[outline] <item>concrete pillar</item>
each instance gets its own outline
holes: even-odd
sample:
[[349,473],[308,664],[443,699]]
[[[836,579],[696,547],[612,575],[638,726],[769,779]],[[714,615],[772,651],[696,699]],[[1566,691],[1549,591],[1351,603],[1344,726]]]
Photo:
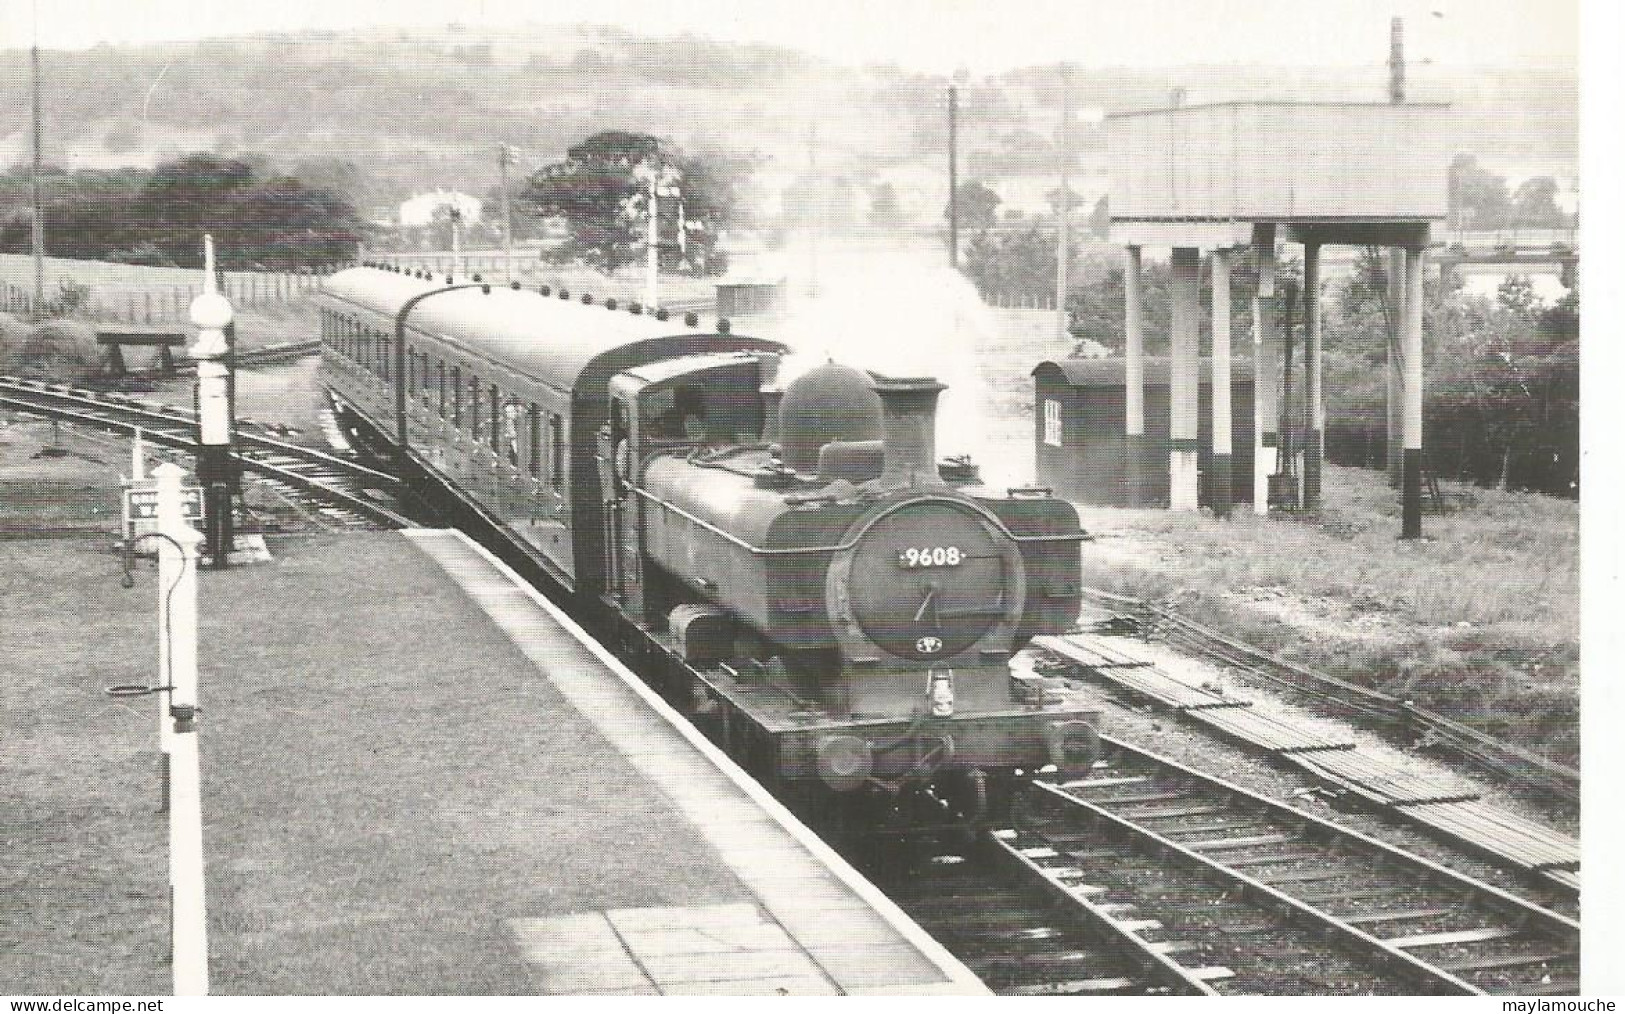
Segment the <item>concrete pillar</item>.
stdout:
[[1402,527],[1402,539],[1421,538],[1421,478],[1423,446],[1423,354],[1422,331],[1423,303],[1423,274],[1425,263],[1425,248],[1417,247],[1405,250],[1405,313],[1403,325],[1402,361],[1404,369]]
[[1217,248],[1212,254],[1212,318],[1211,322],[1212,344],[1212,450],[1210,483],[1210,502],[1215,516],[1229,517],[1232,501],[1232,448],[1230,252]]
[[1269,494],[1269,479],[1277,470],[1278,432],[1277,366],[1278,338],[1276,334],[1274,298],[1275,288],[1274,226],[1257,224],[1254,228],[1253,253],[1258,270],[1257,288],[1253,299],[1254,345],[1254,513],[1261,515],[1268,514]]
[[1324,445],[1324,414],[1322,384],[1322,308],[1319,296],[1320,268],[1320,244],[1306,243],[1304,249],[1303,307],[1305,327],[1306,391],[1308,414],[1308,432],[1305,440],[1303,478],[1303,506],[1307,509],[1319,508],[1321,501],[1321,473]]
[[1143,394],[1144,358],[1142,322],[1141,247],[1129,245],[1125,251],[1125,459],[1125,477],[1128,488],[1128,506],[1139,506],[1141,502],[1141,457],[1144,440],[1144,403]]
[[1399,489],[1402,479],[1403,420],[1402,411],[1402,369],[1401,338],[1405,316],[1405,251],[1399,247],[1389,251],[1388,288],[1390,310],[1386,378],[1387,425],[1386,436],[1388,480],[1391,487]]
[[1170,509],[1196,511],[1199,505],[1198,441],[1199,329],[1199,250],[1191,247],[1174,247],[1171,258],[1170,303],[1170,449],[1169,453]]

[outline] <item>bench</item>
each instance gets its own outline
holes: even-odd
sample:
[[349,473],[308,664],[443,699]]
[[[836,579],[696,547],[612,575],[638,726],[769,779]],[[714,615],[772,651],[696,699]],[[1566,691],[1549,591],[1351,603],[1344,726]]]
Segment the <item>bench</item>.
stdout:
[[176,369],[171,347],[186,345],[187,334],[156,328],[123,327],[115,330],[97,329],[96,336],[97,345],[109,346],[108,362],[110,370],[114,376],[122,375],[127,371],[121,350],[123,346],[158,347],[161,367],[166,374],[173,374]]

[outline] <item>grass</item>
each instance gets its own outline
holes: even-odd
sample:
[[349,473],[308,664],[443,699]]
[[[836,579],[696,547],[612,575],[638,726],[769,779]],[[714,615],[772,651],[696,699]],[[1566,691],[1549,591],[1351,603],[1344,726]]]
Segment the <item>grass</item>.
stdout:
[[1424,542],[1399,542],[1398,496],[1378,473],[1331,467],[1324,482],[1326,506],[1318,514],[1264,519],[1240,511],[1228,522],[1202,515],[1085,509],[1085,525],[1102,539],[1085,551],[1086,582],[1159,602],[1204,623],[1329,673],[1406,698],[1567,764],[1579,766],[1579,505],[1536,495],[1447,487],[1453,511],[1424,517]]
[[[54,298],[66,280],[92,289],[87,304],[73,315],[88,322],[174,328],[192,337],[195,333],[185,314],[202,280],[200,270],[154,267],[107,262],[46,258],[47,298]],[[238,348],[249,349],[316,336],[320,332],[317,312],[306,292],[289,292],[284,299],[271,296],[265,275],[243,272],[225,272],[226,295],[233,297]],[[0,255],[0,280],[26,291],[32,291],[32,262],[22,255]],[[126,362],[134,369],[157,363],[156,350],[126,349]],[[319,280],[308,276],[300,282],[313,287]]]

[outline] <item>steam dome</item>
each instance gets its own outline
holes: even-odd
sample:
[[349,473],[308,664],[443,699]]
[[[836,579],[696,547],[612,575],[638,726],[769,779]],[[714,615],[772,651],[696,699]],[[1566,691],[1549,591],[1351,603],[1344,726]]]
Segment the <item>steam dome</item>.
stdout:
[[811,473],[817,470],[820,447],[831,441],[867,441],[880,439],[883,433],[881,401],[869,377],[863,372],[848,366],[828,362],[803,374],[787,386],[780,405],[780,438],[786,464],[800,472]]

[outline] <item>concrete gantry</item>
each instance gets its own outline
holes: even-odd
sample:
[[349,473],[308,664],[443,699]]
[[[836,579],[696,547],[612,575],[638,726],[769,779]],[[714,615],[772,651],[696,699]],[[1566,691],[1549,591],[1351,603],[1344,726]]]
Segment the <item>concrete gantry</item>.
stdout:
[[[1250,255],[1257,283],[1242,297],[1251,301],[1255,375],[1253,510],[1265,514],[1273,503],[1318,508],[1322,495],[1325,401],[1322,379],[1323,336],[1321,249],[1328,244],[1386,247],[1394,251],[1395,341],[1396,378],[1390,437],[1403,438],[1402,537],[1419,537],[1422,470],[1422,272],[1432,224],[1446,218],[1448,157],[1442,123],[1449,107],[1435,104],[1234,102],[1112,115],[1105,120],[1112,173],[1112,238],[1125,246],[1126,474],[1131,502],[1138,502],[1143,416],[1142,249],[1170,249],[1170,419],[1168,455],[1170,509],[1194,510],[1205,500],[1221,517],[1230,511],[1229,465],[1232,269],[1236,256]],[[1197,474],[1200,334],[1200,263],[1204,251],[1212,253],[1212,471],[1206,482]],[[1296,286],[1277,284],[1278,243],[1302,245],[1303,397],[1287,399],[1288,418],[1282,420],[1283,390],[1296,388],[1282,372],[1295,346],[1282,325],[1293,318],[1281,298]]]

